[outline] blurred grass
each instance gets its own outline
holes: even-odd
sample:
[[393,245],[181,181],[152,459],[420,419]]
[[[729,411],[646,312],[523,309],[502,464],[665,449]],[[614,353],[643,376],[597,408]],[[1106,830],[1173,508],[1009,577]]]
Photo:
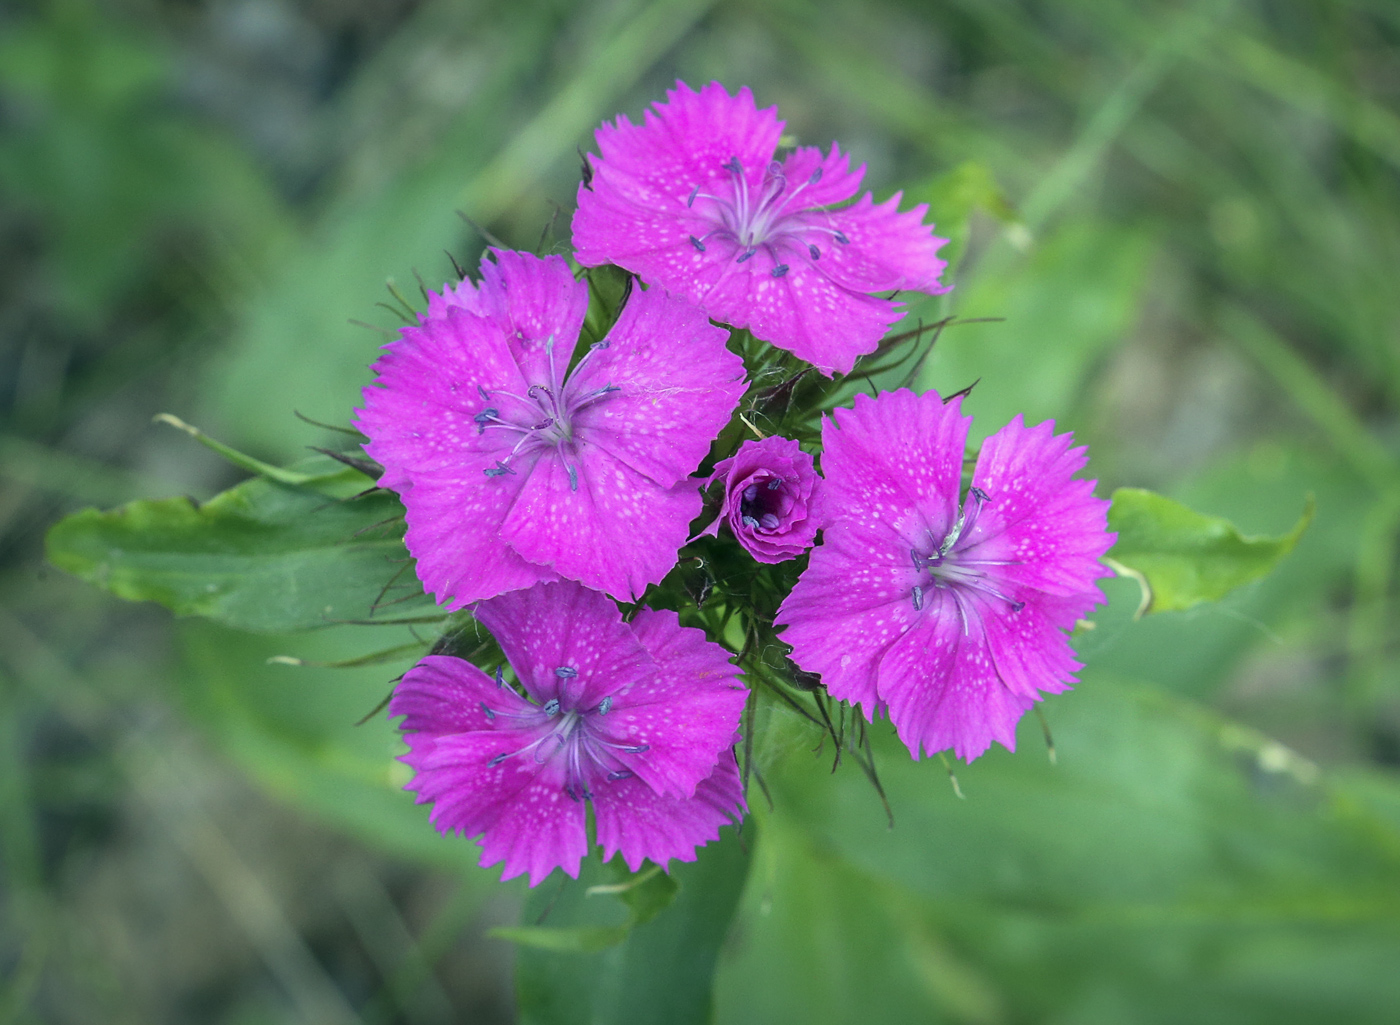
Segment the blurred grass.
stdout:
[[[334,671],[260,665],[266,654],[357,655],[390,643],[325,633],[288,653],[192,625],[175,637],[161,616],[114,606],[39,569],[41,531],[61,512],[153,493],[210,495],[231,478],[194,443],[148,424],[167,409],[268,457],[295,457],[320,438],[290,411],[344,423],[380,339],[346,321],[375,320],[385,278],[437,284],[484,245],[454,209],[519,248],[565,248],[578,159],[594,125],[622,110],[634,118],[677,77],[750,85],[805,144],[842,140],[882,195],[900,187],[956,230],[961,256],[950,297],[911,304],[910,317],[997,316],[1006,321],[945,331],[920,383],[950,392],[981,378],[967,405],[984,435],[1018,412],[1059,420],[1090,444],[1101,486],[1152,486],[1253,532],[1282,532],[1313,491],[1318,519],[1280,571],[1219,605],[1132,623],[1128,581],[1079,646],[1094,673],[1177,693],[1264,729],[1379,806],[1394,806],[1400,751],[1400,650],[1395,609],[1400,440],[1400,22],[1393,5],[1360,0],[1172,4],[1082,0],[1049,6],[1004,0],[822,2],[676,0],[522,4],[360,0],[339,12],[271,0],[183,8],[54,0],[0,13],[0,819],[3,824],[0,1021],[298,1021],[294,995],[323,982],[275,981],[226,906],[211,905],[224,964],[123,983],[121,944],[73,939],[94,907],[120,936],[140,914],[91,897],[90,881],[120,857],[148,805],[129,761],[134,743],[189,744],[189,726],[283,802],[386,853],[374,871],[432,863],[458,894],[413,947],[371,956],[364,920],[337,911],[325,926],[276,896],[293,938],[311,933],[312,967],[340,951],[328,982],[368,1021],[435,1021],[473,1006],[486,1019],[509,1015],[484,979],[446,991],[447,1004],[413,997],[483,900],[470,846],[439,841],[391,786],[387,731],[347,725],[378,698],[394,667]],[[972,1022],[1061,1016],[1126,1020],[1163,993],[1152,979],[1236,975],[1235,1014],[1276,1006],[1270,991],[1326,1013],[1378,979],[1395,924],[1331,933],[1348,963],[1280,977],[1298,936],[1273,932],[1213,963],[1208,942],[1181,975],[1126,973],[1050,1004],[1004,974],[1035,925],[1003,916],[995,927],[940,912],[773,821],[774,853],[792,873],[781,885],[813,905],[802,929],[836,961],[824,1010],[880,1005]],[[893,935],[902,971],[879,1000],[862,988],[861,959]],[[159,865],[188,849],[156,829],[138,850]],[[215,797],[204,809],[235,842],[249,823]],[[193,84],[213,73],[247,108],[213,102]],[[869,907],[879,909],[869,944],[841,927]],[[243,850],[276,895],[281,861]],[[1318,844],[1332,835],[1326,817],[1307,827]],[[957,829],[930,841],[956,851]]]

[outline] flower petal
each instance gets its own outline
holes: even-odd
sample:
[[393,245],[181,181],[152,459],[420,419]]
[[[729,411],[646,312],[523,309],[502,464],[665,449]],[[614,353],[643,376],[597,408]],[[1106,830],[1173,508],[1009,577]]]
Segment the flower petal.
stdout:
[[563,791],[556,766],[547,761],[541,764],[528,755],[508,757],[491,766],[497,755],[516,748],[509,740],[513,731],[459,733],[438,738],[429,749],[415,748],[401,758],[417,771],[407,788],[415,792],[419,803],[432,802],[431,822],[442,832],[481,838],[483,868],[504,860],[503,881],[527,871],[533,887],[558,866],[576,878],[581,859],[587,852],[586,817],[583,803],[571,800]]
[[514,690],[499,685],[476,666],[462,659],[448,656],[428,655],[407,672],[395,688],[388,707],[388,717],[405,716],[399,728],[407,733],[422,733],[430,736],[496,729],[494,717],[485,710],[514,712],[521,711],[528,705]]
[[[961,416],[959,397],[945,403],[934,391],[918,395],[906,389],[882,393],[878,400],[859,393],[851,410],[837,409],[823,428],[822,470],[825,478],[820,512],[832,523],[857,523],[871,525],[907,522],[908,544],[939,543],[956,521],[963,454],[970,417]],[[918,519],[908,519],[908,510],[918,510]],[[908,559],[907,548],[900,557]]]
[[711,324],[703,312],[658,288],[636,289],[603,345],[591,352],[569,382],[571,401],[606,388],[619,388],[582,410],[573,420],[578,434],[662,487],[670,487],[691,474],[709,452],[710,444],[727,423],[745,388],[743,360],[725,347],[727,332]]
[[[624,621],[616,605],[601,594],[570,580],[505,594],[479,604],[472,614],[496,638],[522,685],[541,705],[558,696],[564,683],[575,689],[575,701],[588,708],[620,688],[656,678],[657,664]],[[575,670],[577,675],[561,677],[555,671],[561,667]]]
[[539,257],[529,253],[492,248],[481,262],[481,282],[478,293],[481,310],[501,328],[525,377],[533,382],[549,379],[547,345],[552,340],[559,379],[567,367],[587,311],[589,293],[587,281],[576,280],[566,261],[559,255]]
[[1027,429],[1019,415],[983,443],[972,482],[988,495],[966,553],[969,557],[1000,564],[992,571],[996,579],[1056,596],[1080,598],[1066,627],[1103,599],[1095,581],[1111,572],[1099,561],[1117,537],[1106,530],[1109,501],[1093,498],[1094,481],[1070,479],[1088,463],[1084,447],[1071,448],[1071,434],[1054,435],[1052,420]]
[[918,619],[910,595],[915,572],[904,543],[892,528],[851,523],[828,526],[823,544],[812,551],[809,565],[779,609],[774,622],[788,625],[781,639],[793,648],[791,659],[805,671],[819,673],[829,693],[840,700],[860,703],[867,717],[872,719],[881,701],[876,689],[877,667],[882,654]]
[[636,777],[606,783],[594,797],[595,829],[605,862],[620,851],[630,870],[636,872],[647,859],[664,867],[670,860],[695,861],[697,848],[718,838],[721,825],[741,822],[745,808],[741,780],[734,754],[726,749],[711,774],[698,784],[692,797],[686,798],[658,794]]
[[615,693],[616,706],[606,720],[615,740],[630,746],[647,745],[647,751],[618,753],[617,758],[654,791],[688,799],[700,781],[710,775],[721,752],[730,746],[749,693],[727,652],[698,629],[681,627],[675,611],[642,609],[629,625],[637,638],[655,660],[660,670],[655,676],[628,684]]
[[1034,700],[1014,692],[1002,682],[976,607],[957,611],[958,601],[976,605],[976,599],[940,587],[929,596],[918,625],[889,647],[880,660],[878,689],[899,735],[916,760],[922,751],[929,755],[951,748],[959,758],[969,761],[983,753],[994,740],[1014,751],[1016,724]]
[[625,600],[636,600],[649,584],[659,582],[675,564],[677,551],[689,536],[689,523],[700,513],[702,502],[696,481],[684,480],[672,488],[663,488],[595,446],[580,455],[575,466],[554,452],[542,456],[526,481],[499,534],[522,558]]
[[928,205],[920,204],[902,214],[897,209],[902,194],[897,193],[883,203],[874,204],[872,195],[867,193],[851,206],[831,211],[815,211],[803,216],[808,222],[841,234],[843,242],[833,234],[831,244],[822,247],[822,255],[816,265],[838,285],[859,292],[877,292],[895,289],[916,291],[932,295],[946,293],[951,287],[937,280],[947,265],[936,253],[948,240],[933,235],[932,225],[923,224]]

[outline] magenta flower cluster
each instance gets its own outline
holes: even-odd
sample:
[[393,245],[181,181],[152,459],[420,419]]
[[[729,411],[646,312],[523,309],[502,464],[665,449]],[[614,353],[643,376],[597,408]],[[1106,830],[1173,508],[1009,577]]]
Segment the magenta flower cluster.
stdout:
[[[610,329],[590,345],[581,342],[591,287],[563,258],[490,249],[479,273],[429,296],[427,313],[385,347],[355,423],[405,509],[407,545],[422,583],[447,610],[465,609],[498,641],[508,664],[488,670],[450,655],[427,656],[398,684],[389,712],[401,718],[414,791],[439,830],[481,840],[482,860],[536,884],[557,867],[574,876],[593,841],[632,868],[689,859],[747,808],[734,749],[749,692],[728,650],[674,612],[645,605],[690,544],[736,546],[755,573],[799,557],[772,618],[795,664],[871,719],[886,713],[914,758],[948,749],[971,760],[995,741],[1014,748],[1016,722],[1043,695],[1068,689],[1078,668],[1066,632],[1102,598],[1096,584],[1112,536],[1070,436],[1013,421],[984,442],[969,485],[962,480],[969,417],[933,392],[862,395],[821,423],[820,476],[813,452],[781,434],[738,441],[753,423],[735,412],[750,389],[743,360],[727,343],[752,354],[753,338],[786,351],[789,369],[846,375],[902,314],[893,292],[943,293],[940,240],[924,222],[926,209],[856,197],[863,173],[836,146],[777,154],[783,121],[714,82],[697,92],[680,83],[636,125],[623,116],[599,129],[573,222],[574,256],[583,269],[611,263],[637,276]],[[642,604],[627,619],[614,601]]]

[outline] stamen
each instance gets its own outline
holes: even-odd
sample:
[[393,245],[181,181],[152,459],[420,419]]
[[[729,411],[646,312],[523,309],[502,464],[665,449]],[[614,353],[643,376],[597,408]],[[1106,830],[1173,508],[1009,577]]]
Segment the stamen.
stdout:
[[751,529],[755,529],[759,526],[759,522],[755,517],[746,514],[741,517],[741,521],[743,525]]
[[493,710],[488,707],[484,701],[481,701],[479,706],[489,721],[494,721],[495,717]]
[[820,259],[821,253],[819,248],[814,244],[809,243],[808,248],[811,257],[814,261]]
[[569,666],[560,666],[554,670],[556,677],[562,679],[568,679],[575,678],[579,675],[577,668]]
[[789,271],[789,266],[785,264],[779,264],[772,269],[772,276],[776,278],[784,275]]
[[755,249],[750,249],[736,260],[736,264],[745,262],[756,254],[757,250]]
[[551,718],[558,714],[560,710],[560,703],[558,699],[552,699],[543,706],[543,711],[546,716]]
[[555,419],[551,417],[552,418],[547,418],[531,426],[530,431],[538,431],[546,429],[555,423]]
[[759,518],[759,523],[762,528],[768,530],[774,530],[779,526],[780,522],[778,517],[775,514],[771,513],[765,513]]
[[742,166],[736,156],[731,156],[730,160],[721,166],[735,175],[742,175]]
[[693,235],[688,238],[695,248],[695,249],[701,252],[707,251],[704,244],[700,239]]
[[612,707],[613,699],[611,695],[605,697],[600,703],[597,709],[597,714],[601,716],[607,714]]
[[634,746],[620,746],[618,749],[626,753],[641,753],[649,750],[649,745],[645,744]]
[[632,777],[635,774],[629,770],[623,769],[610,772],[606,777],[608,781],[618,781]]
[[695,200],[699,192],[700,185],[698,182],[692,190],[687,199],[686,204],[688,208],[692,207]]
[[494,756],[487,764],[487,768],[493,768],[499,765],[511,755],[508,751]]
[[982,503],[988,502],[990,499],[986,492],[976,486],[970,487],[970,492],[976,500]]
[[923,571],[926,567],[926,562],[925,557],[920,554],[917,550],[911,548],[910,553],[915,571]]
[[571,492],[577,492],[578,488],[578,477],[576,468],[571,465],[566,465],[566,469],[569,477],[570,485]]
[[823,168],[819,166],[809,177],[808,182],[809,185],[815,185],[821,180],[823,173]]
[[912,600],[914,611],[920,611],[923,606],[923,588],[919,586],[915,585],[912,590]]
[[756,484],[751,484],[745,488],[742,496],[744,501],[751,502],[756,499],[758,492],[758,488]]
[[488,477],[495,477],[510,474],[514,475],[517,472],[503,462],[499,461],[495,467],[484,468],[483,472]]
[[838,242],[844,245],[849,244],[849,240],[843,233],[838,230],[833,230],[833,236]]
[[780,477],[771,478],[767,485],[767,489],[771,491],[779,489],[784,484],[784,479]]
[[477,387],[479,393],[483,400],[489,400],[490,397],[488,392],[484,388],[481,384],[478,384]]
[[503,676],[503,664],[496,666],[494,677],[498,688],[503,688],[505,684]]

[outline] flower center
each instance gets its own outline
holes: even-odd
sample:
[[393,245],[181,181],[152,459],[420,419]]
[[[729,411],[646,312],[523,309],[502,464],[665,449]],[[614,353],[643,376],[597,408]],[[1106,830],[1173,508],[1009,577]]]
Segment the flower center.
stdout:
[[480,707],[493,724],[499,717],[516,721],[506,729],[530,739],[516,750],[499,753],[487,763],[491,768],[513,757],[530,757],[539,765],[551,765],[561,776],[561,787],[572,800],[592,799],[594,787],[601,782],[615,782],[634,775],[617,759],[617,753],[642,753],[649,745],[629,745],[618,742],[606,728],[605,718],[612,708],[613,698],[609,695],[589,708],[579,702],[585,688],[578,682],[578,671],[570,666],[555,668],[554,675],[559,679],[558,696],[522,712],[493,711],[483,700]]
[[[561,374],[556,363],[554,339],[552,334],[544,345],[547,361],[547,373],[544,380],[530,384],[524,396],[500,389],[491,391],[478,387],[484,406],[473,417],[480,434],[490,430],[502,430],[517,436],[514,446],[495,466],[484,469],[486,477],[497,477],[516,473],[510,461],[519,455],[550,448],[572,456],[575,427],[574,420],[580,413],[621,389],[611,384],[599,389],[582,391],[575,386],[579,372],[595,352],[610,346],[607,340],[594,343],[571,371]],[[572,490],[578,491],[577,467],[566,458],[565,464]]]
[[781,477],[771,477],[764,481],[757,481],[746,486],[740,495],[740,514],[742,525],[752,530],[774,531],[779,528],[783,516],[790,510],[791,499]]
[[921,582],[912,587],[911,600],[915,611],[924,608],[926,591],[933,588],[945,588],[953,599],[963,623],[964,634],[969,633],[969,611],[966,600],[972,591],[1009,604],[1012,612],[1019,612],[1026,603],[1011,598],[1000,591],[989,573],[989,568],[1004,563],[977,558],[972,551],[983,539],[974,537],[974,529],[984,505],[991,501],[989,496],[975,485],[969,491],[957,521],[933,551],[923,552],[916,548],[911,550],[911,559]]
[[780,261],[785,252],[814,262],[822,256],[818,243],[833,239],[842,245],[850,241],[842,232],[814,217],[819,208],[798,206],[795,202],[803,191],[821,180],[823,170],[819,167],[806,181],[791,189],[780,163],[770,163],[758,187],[752,187],[738,158],[733,156],[722,167],[726,175],[715,183],[713,193],[703,192],[697,183],[687,199],[687,206],[693,208],[700,201],[699,211],[714,226],[702,236],[690,236],[691,243],[700,252],[707,252],[707,242],[713,239],[729,243],[729,249],[737,255],[735,263],[744,263],[763,248],[775,261],[770,274],[779,278],[788,272],[789,265]]

